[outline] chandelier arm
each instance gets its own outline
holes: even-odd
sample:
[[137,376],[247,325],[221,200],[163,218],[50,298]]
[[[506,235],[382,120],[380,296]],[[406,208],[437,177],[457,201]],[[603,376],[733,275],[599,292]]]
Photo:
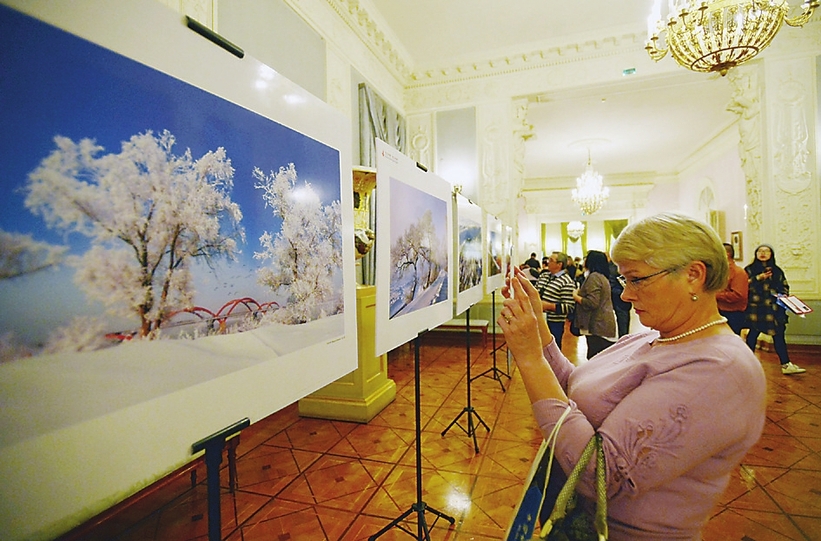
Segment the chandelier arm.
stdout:
[[652,60],[656,61],[660,60],[665,57],[669,50],[669,47],[660,48],[658,47],[659,39],[659,35],[653,35],[646,43],[645,48]]
[[819,0],[811,0],[804,2],[802,13],[793,18],[785,18],[784,21],[787,25],[794,27],[801,27],[809,21],[815,9],[818,8],[821,3]]

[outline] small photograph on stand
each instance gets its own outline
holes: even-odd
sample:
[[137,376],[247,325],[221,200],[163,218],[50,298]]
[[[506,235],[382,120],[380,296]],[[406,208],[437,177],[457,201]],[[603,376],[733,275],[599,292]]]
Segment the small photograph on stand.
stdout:
[[482,283],[483,277],[482,209],[460,194],[457,193],[455,210],[458,235],[456,239],[456,253],[458,258],[457,275],[457,304],[456,313],[460,314],[481,300],[483,293]]
[[390,302],[389,315],[390,319],[448,300],[447,202],[392,177],[390,181],[391,224],[390,235],[391,240],[390,259]]
[[494,291],[502,287],[504,283],[503,264],[504,255],[503,248],[503,226],[501,221],[496,217],[487,213],[485,223],[486,229],[485,240],[486,244],[485,251],[486,264],[485,262],[486,274],[486,292]]
[[453,312],[451,279],[453,253],[452,188],[447,182],[434,174],[423,171],[413,160],[381,141],[377,141],[377,233],[376,238],[377,260],[390,263],[378,266],[376,276],[377,303],[376,312],[376,354],[380,355],[451,319]]

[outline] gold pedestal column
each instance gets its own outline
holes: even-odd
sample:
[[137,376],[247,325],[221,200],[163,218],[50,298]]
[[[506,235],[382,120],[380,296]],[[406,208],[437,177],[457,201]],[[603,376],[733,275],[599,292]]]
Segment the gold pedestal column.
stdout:
[[353,421],[367,423],[395,399],[396,393],[396,383],[387,377],[387,354],[375,357],[375,313],[376,295],[374,286],[358,286],[357,294],[358,369],[298,401],[298,409],[300,416],[337,420]]
[[[299,401],[298,409],[301,416],[366,423],[394,400],[396,393],[396,383],[387,377],[387,354],[375,357],[375,323],[376,287],[371,285],[358,285],[356,297],[358,349],[358,367],[352,372]],[[371,195],[376,185],[376,170],[371,168],[357,167],[353,171],[355,244],[357,260],[363,258],[373,246],[374,236],[369,220]]]

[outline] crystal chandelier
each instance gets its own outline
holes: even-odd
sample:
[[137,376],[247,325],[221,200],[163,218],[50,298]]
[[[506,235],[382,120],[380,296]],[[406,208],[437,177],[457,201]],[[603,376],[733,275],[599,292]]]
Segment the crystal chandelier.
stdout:
[[609,196],[609,188],[603,186],[603,181],[602,176],[593,169],[589,151],[588,152],[588,161],[585,170],[580,177],[576,179],[577,188],[572,190],[572,200],[580,209],[584,215],[592,215],[603,207]]
[[584,232],[585,228],[585,224],[580,221],[572,221],[567,224],[567,233],[569,238],[574,241],[580,238]]
[[[794,27],[803,26],[810,18],[815,8],[819,7],[819,0],[805,0],[802,6],[802,12],[793,18],[786,18],[790,8],[787,0],[669,0],[669,11],[666,22],[662,19],[660,0],[655,0],[652,13],[648,19],[648,38],[645,48],[653,60],[658,61],[669,52],[681,66],[699,72],[718,72],[723,76],[730,69],[751,59],[768,46],[784,23]],[[666,44],[662,47],[660,43],[660,33],[666,29]]]

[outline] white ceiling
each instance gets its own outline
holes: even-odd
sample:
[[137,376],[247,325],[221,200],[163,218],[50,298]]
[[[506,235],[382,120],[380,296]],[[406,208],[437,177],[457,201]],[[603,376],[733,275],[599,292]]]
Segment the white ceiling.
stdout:
[[[528,122],[534,126],[535,136],[526,143],[525,174],[527,179],[554,179],[578,176],[584,168],[590,147],[594,166],[607,179],[608,175],[629,175],[634,173],[665,174],[677,172],[698,149],[734,122],[735,116],[725,110],[731,96],[729,83],[715,75],[696,74],[681,68],[674,76],[629,79],[602,87],[577,89],[534,96],[528,112]],[[644,32],[652,0],[394,0],[370,0],[393,33],[394,38],[413,60],[415,71],[529,51],[535,46],[558,45],[618,32]],[[661,62],[674,62],[668,57]]]

